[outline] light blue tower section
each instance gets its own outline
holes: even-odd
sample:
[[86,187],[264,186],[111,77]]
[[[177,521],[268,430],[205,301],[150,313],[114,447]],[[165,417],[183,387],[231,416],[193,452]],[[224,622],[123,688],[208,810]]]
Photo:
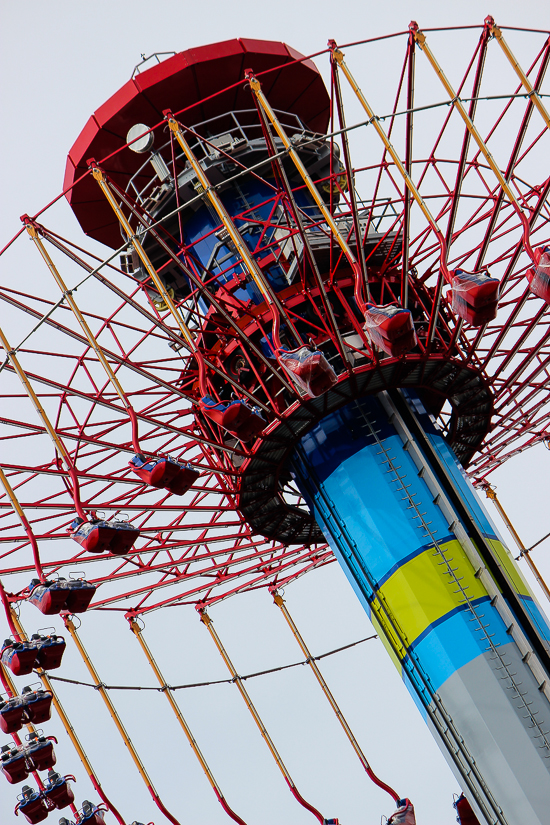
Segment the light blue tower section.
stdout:
[[359,400],[326,417],[301,440],[292,463],[297,482],[346,575],[373,622],[412,695],[482,821],[512,825],[548,825],[550,790],[550,708],[548,678],[550,626],[453,454],[416,396],[399,392]]

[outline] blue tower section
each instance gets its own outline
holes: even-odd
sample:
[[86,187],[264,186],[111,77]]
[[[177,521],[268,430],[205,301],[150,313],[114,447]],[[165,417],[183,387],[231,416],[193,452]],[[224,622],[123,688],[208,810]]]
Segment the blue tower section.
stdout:
[[410,692],[483,822],[517,824],[547,823],[550,786],[550,704],[544,662],[549,650],[550,627],[457,461],[416,396],[399,392],[360,399],[325,418],[301,440],[293,462],[296,480],[357,595],[372,620]]

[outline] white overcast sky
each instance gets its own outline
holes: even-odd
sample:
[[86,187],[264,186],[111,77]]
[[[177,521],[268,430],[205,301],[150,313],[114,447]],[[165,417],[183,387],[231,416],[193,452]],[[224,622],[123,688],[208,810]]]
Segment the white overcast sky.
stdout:
[[[307,55],[324,48],[329,37],[345,42],[406,29],[412,18],[425,27],[481,23],[489,12],[502,24],[550,29],[550,8],[547,2],[501,0],[491,8],[473,0],[452,3],[433,0],[370,0],[250,2],[145,0],[3,2],[1,17],[1,201],[0,247],[19,229],[19,215],[35,212],[60,191],[67,152],[91,113],[129,78],[142,53],[182,49],[239,36],[283,40]],[[452,794],[459,789],[377,639],[323,661],[322,669],[375,770],[416,804],[418,825],[452,825]],[[250,681],[248,687],[301,793],[328,816],[339,816],[342,825],[376,825],[394,809],[389,798],[373,787],[355,759],[306,667]],[[314,821],[292,799],[233,686],[225,685],[179,692],[180,704],[230,804],[251,825],[303,824]],[[167,807],[185,824],[214,825],[228,822],[159,694],[115,692],[113,698]],[[166,822],[149,798],[95,690],[64,685],[58,689],[102,783],[129,823]],[[336,563],[286,588],[287,603],[315,654],[372,634],[372,628]],[[300,652],[266,592],[231,599],[210,612],[241,674],[301,659]],[[225,678],[225,671],[193,609],[177,607],[147,617],[146,634],[171,684]],[[547,485],[550,454],[542,446],[514,460],[494,476],[500,496],[528,545],[549,531]],[[105,683],[154,685],[122,616],[109,617],[84,617],[82,635]],[[59,736],[58,768],[77,775],[76,798],[98,800],[57,720],[43,727]],[[0,266],[1,284],[32,282],[37,273],[12,257],[8,267]],[[0,823],[18,822],[12,814],[17,790],[0,777]],[[78,242],[84,239],[65,204],[57,210],[55,226]],[[87,679],[82,665],[69,649],[60,674]],[[384,74],[372,66],[372,83],[378,96],[386,94]],[[550,575],[550,541],[538,551],[537,562]],[[24,607],[23,618],[28,629],[37,624],[37,611]],[[464,57],[449,47],[446,62]],[[391,86],[387,93],[388,111],[393,103]],[[7,632],[0,616],[0,634]]]

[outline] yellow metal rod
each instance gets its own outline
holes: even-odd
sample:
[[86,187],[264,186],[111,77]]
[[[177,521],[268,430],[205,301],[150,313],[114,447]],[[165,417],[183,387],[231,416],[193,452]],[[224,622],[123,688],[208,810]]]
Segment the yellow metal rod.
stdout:
[[[308,189],[331,231],[357,277],[363,279],[360,265],[325,204],[313,180],[307,171],[298,154],[261,89],[260,82],[253,76],[249,76],[248,79],[252,90],[258,102],[269,119]],[[361,238],[356,238],[357,245],[361,244]]]
[[295,787],[293,781],[267,730],[239,676],[213,625],[213,621],[203,609],[200,614],[200,619],[207,628],[233,679],[258,728],[274,759],[281,772],[291,787]]
[[512,66],[522,84],[528,93],[532,103],[541,115],[548,129],[550,129],[550,116],[540,97],[539,93],[536,91],[513,54],[506,42],[499,27],[495,25],[493,18],[487,18],[491,34],[494,36],[502,50]]
[[6,353],[27,394],[34,406],[44,425],[46,430],[65,462],[67,467],[71,470],[72,466],[69,455],[63,443],[57,434],[30,383],[25,373],[20,364],[16,354],[12,349],[2,329],[0,327],[0,342]]
[[260,268],[250,252],[240,233],[216,192],[212,187],[201,165],[186,140],[178,123],[173,117],[169,117],[167,122],[177,141],[194,171],[201,186],[211,203],[241,256],[248,271],[265,300],[269,305],[274,305],[273,297],[264,280]]
[[344,60],[344,54],[337,48],[332,51],[334,59],[348,81],[351,87],[377,133],[391,157],[397,169],[403,177],[405,183],[425,217],[434,230],[440,236],[440,241],[444,241],[440,228],[405,167],[393,145],[382,127],[379,119],[366,99],[362,91]]
[[367,772],[371,770],[369,763],[353,734],[335,699],[321,673],[305,642],[293,620],[287,608],[281,595],[275,593],[273,596],[274,602],[280,609],[297,642],[323,691],[338,719],[344,731],[363,766]]
[[225,208],[215,189],[211,185],[200,163],[188,143],[178,122],[172,117],[168,117],[167,122],[177,141],[194,171],[201,186],[229,235],[239,253],[248,272],[273,313],[279,313],[285,320],[297,339],[298,343],[302,343],[291,320],[278,300],[269,287],[257,262],[250,252],[233,220]]
[[0,480],[11,502],[13,509],[17,515],[25,529],[29,527],[28,521],[16,495],[2,467],[0,465]]
[[494,489],[487,485],[485,488],[486,496],[493,501],[497,510],[505,523],[520,551],[521,558],[524,558],[528,566],[545,595],[550,602],[550,591],[540,572],[531,557],[529,551],[525,547],[518,534],[501,504]]
[[43,243],[35,226],[29,223],[26,226],[28,234],[34,242],[74,314],[91,346],[95,352],[106,373],[109,380],[126,408],[130,406],[129,402],[123,389],[109,363],[102,349],[91,331],[78,306],[74,298],[72,291],[68,290],[60,274],[47,251]]
[[151,652],[149,647],[142,634],[142,630],[136,620],[132,619],[130,622],[130,627],[141,647],[177,719],[187,738],[189,743],[197,758],[212,787],[220,797],[223,796],[222,792],[205,759],[181,711],[170,690],[158,665]]
[[197,354],[197,348],[192,334],[177,309],[173,300],[155,269],[143,247],[135,235],[133,230],[113,195],[103,171],[95,165],[92,169],[93,177],[98,183],[119,221],[126,235],[142,262],[157,290],[162,296],[164,301],[187,343],[194,354]]
[[139,756],[136,751],[130,738],[100,678],[77,633],[75,625],[70,617],[64,617],[65,625],[71,635],[82,658],[106,706],[113,721],[137,768],[139,773],[147,787],[156,795],[153,784]]
[[[90,762],[64,709],[56,693],[46,672],[41,668],[36,668],[35,671],[41,680],[43,685],[52,695],[52,702],[67,734],[73,745],[86,773],[90,779],[94,787],[101,797],[111,810],[113,814],[121,825],[125,825],[125,822],[119,813],[105,796]],[[22,641],[28,640],[28,637],[15,610],[10,606],[11,617],[20,637]]]
[[450,98],[453,105],[459,113],[482,154],[498,180],[500,186],[510,202],[520,216],[525,227],[526,218],[513,191],[503,175],[488,148],[459,98],[427,44],[426,36],[421,31],[413,29],[414,38],[420,48],[424,53]]

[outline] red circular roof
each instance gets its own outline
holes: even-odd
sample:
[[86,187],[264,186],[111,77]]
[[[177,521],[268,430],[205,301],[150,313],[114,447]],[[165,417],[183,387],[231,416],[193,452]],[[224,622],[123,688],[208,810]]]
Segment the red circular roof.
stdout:
[[[281,71],[272,71],[261,78],[263,90],[274,108],[297,114],[312,131],[325,132],[328,124],[329,98],[322,78],[312,60],[295,63],[302,55],[283,43],[263,40],[235,39],[181,52],[153,67],[134,76],[91,116],[69,152],[65,173],[64,190],[88,170],[86,161],[93,157],[119,186],[125,188],[129,179],[144,162],[144,158],[125,147],[128,129],[138,122],[152,127],[163,119],[163,110],[170,108],[174,113],[184,109],[180,121],[191,125],[231,110],[253,108],[251,94],[244,81],[244,70],[250,68],[258,74],[281,66]],[[97,183],[88,175],[68,192],[66,196],[84,232],[112,248],[120,247],[121,237],[118,224]],[[107,157],[122,148],[117,154],[102,162]]]

